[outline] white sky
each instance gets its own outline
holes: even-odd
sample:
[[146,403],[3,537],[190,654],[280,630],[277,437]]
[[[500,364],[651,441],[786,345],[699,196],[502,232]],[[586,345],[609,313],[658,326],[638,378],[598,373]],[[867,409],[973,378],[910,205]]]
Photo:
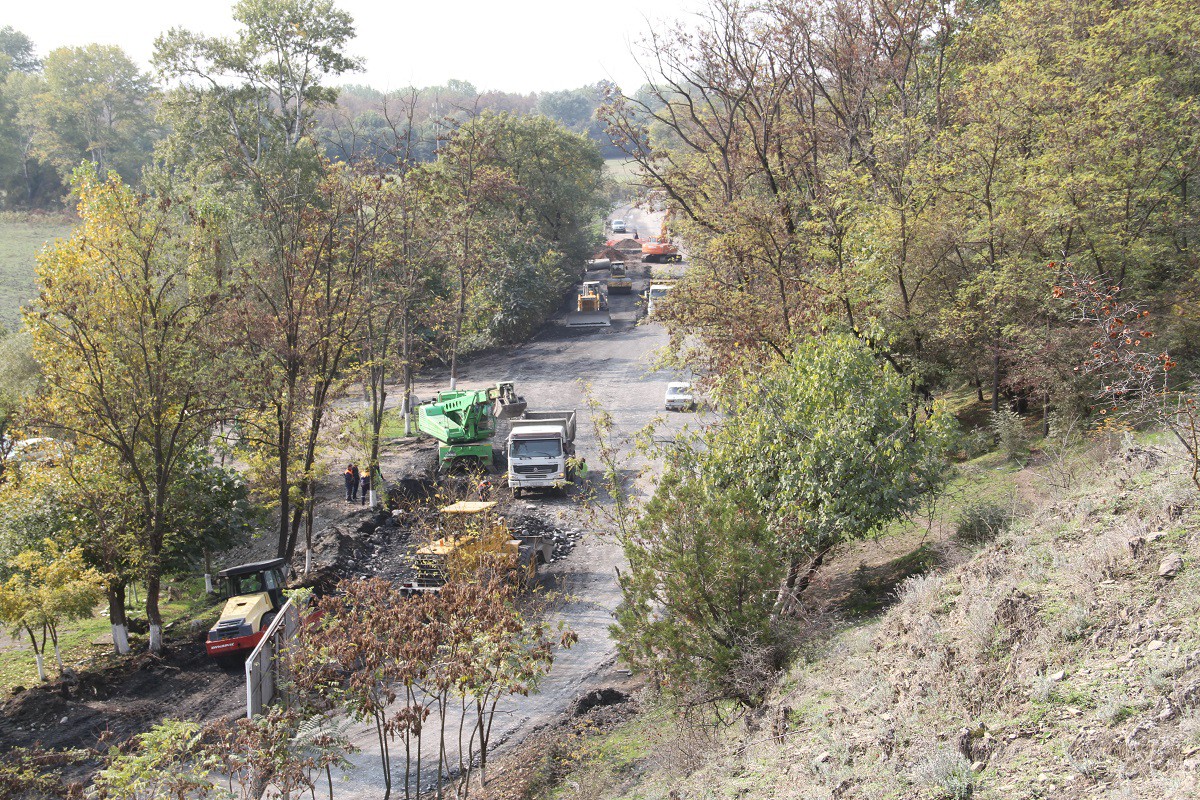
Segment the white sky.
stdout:
[[[643,82],[631,52],[653,22],[688,18],[707,3],[703,0],[478,0],[335,0],[336,4],[353,15],[358,35],[349,52],[366,60],[365,72],[347,77],[346,83],[363,83],[382,90],[441,84],[452,78],[471,82],[480,90],[493,89],[520,93],[575,88],[604,79],[614,80],[630,93]],[[171,27],[182,27],[210,35],[230,35],[236,30],[231,18],[232,0],[8,0],[0,11],[0,27],[11,25],[33,40],[40,56],[61,45],[116,44],[147,68],[156,36]]]

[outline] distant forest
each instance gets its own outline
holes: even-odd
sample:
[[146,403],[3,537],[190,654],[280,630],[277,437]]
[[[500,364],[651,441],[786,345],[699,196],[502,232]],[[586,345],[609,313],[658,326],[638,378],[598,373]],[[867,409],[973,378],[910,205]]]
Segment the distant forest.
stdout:
[[[0,29],[0,210],[54,210],[64,208],[70,174],[83,160],[117,173],[126,181],[137,184],[142,168],[151,162],[155,148],[168,133],[158,115],[164,89],[154,74],[142,70],[120,47],[100,44],[56,48],[41,58],[35,42],[9,25]],[[385,93],[367,86],[351,85],[339,88],[336,103],[319,111],[317,134],[331,160],[354,161],[366,155],[384,164],[391,162],[398,130],[413,138],[405,153],[416,161],[431,161],[438,146],[462,122],[484,111],[545,116],[597,143],[606,159],[623,156],[606,135],[596,110],[615,87],[604,82],[569,90],[524,94],[479,90],[467,81],[451,80],[442,86],[405,88]]]

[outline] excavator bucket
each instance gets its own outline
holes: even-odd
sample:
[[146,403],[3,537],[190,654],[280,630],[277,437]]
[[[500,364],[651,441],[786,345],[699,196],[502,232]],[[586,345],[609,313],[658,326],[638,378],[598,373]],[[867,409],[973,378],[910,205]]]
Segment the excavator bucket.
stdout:
[[513,419],[519,417],[525,413],[528,404],[523,397],[515,396],[511,398],[500,397],[496,400],[494,405],[493,412],[494,417],[499,420]]

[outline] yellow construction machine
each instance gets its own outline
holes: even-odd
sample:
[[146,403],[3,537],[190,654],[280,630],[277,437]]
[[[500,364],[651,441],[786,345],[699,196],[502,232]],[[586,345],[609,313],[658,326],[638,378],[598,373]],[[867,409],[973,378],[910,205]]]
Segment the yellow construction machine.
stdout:
[[552,551],[552,545],[540,536],[517,537],[494,511],[497,504],[493,501],[460,501],[439,509],[440,519],[438,528],[427,543],[417,548],[413,556],[414,578],[401,585],[401,591],[410,594],[437,590],[449,580],[499,570],[510,573],[524,585],[530,584],[536,576],[538,566],[546,562]]

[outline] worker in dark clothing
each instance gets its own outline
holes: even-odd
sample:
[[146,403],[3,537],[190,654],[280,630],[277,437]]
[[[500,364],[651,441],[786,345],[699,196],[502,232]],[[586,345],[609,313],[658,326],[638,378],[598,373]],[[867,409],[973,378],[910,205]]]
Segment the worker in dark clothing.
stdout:
[[363,474],[360,479],[360,484],[359,489],[361,493],[361,504],[364,505],[368,504],[371,486],[371,479],[369,474]]
[[356,499],[359,485],[359,471],[356,464],[349,463],[344,474],[344,480],[346,492],[346,499],[348,502]]

